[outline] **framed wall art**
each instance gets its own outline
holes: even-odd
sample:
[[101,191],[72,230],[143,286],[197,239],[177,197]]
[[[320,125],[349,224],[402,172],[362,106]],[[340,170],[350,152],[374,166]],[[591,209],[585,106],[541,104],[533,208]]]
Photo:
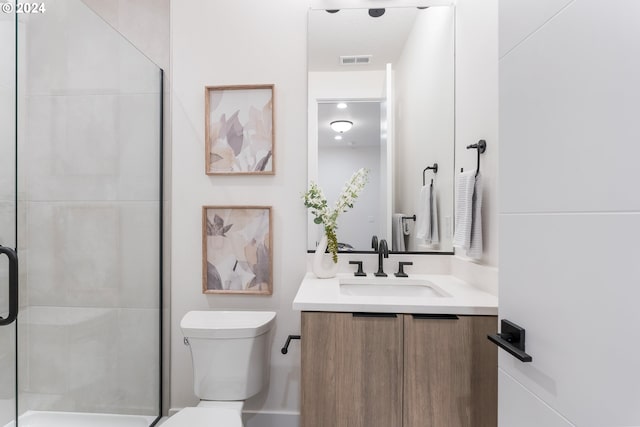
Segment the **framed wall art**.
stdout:
[[206,175],[260,174],[275,174],[274,153],[274,85],[270,85],[209,86],[205,87],[205,136],[206,140],[205,167]]
[[272,222],[271,207],[259,206],[203,206],[202,216],[203,276],[203,293],[226,293],[271,295],[273,286],[272,271]]

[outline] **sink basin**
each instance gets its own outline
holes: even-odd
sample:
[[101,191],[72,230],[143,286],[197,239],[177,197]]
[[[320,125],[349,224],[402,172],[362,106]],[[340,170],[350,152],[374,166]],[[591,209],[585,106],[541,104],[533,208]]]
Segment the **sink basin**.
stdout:
[[413,298],[417,297],[422,298],[447,297],[451,296],[431,282],[426,280],[406,278],[344,278],[339,281],[340,289],[340,293],[344,295],[357,296],[388,297],[409,297]]

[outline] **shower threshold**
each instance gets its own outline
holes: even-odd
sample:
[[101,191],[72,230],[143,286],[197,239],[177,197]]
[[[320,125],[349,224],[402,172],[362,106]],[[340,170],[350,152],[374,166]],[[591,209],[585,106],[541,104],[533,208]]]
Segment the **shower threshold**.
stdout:
[[[122,415],[91,413],[58,412],[50,411],[28,411],[19,417],[19,427],[149,427],[156,418],[152,416]],[[11,422],[3,427],[15,427],[15,423]]]

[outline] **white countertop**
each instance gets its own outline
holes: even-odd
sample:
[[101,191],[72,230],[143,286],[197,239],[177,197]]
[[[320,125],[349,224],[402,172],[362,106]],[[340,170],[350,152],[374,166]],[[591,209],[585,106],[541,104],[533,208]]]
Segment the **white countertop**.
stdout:
[[[432,314],[487,315],[498,315],[498,297],[482,291],[451,275],[411,274],[409,278],[412,282],[418,279],[431,282],[437,290],[444,291],[445,296],[413,297],[391,296],[362,296],[348,295],[340,291],[340,280],[354,280],[353,274],[339,274],[333,279],[317,279],[313,273],[308,272],[303,279],[293,303],[293,309],[303,311],[354,312],[409,313]],[[390,276],[398,284],[401,279]],[[369,274],[368,279],[376,280],[373,275]],[[368,278],[355,278],[355,280],[365,280]]]

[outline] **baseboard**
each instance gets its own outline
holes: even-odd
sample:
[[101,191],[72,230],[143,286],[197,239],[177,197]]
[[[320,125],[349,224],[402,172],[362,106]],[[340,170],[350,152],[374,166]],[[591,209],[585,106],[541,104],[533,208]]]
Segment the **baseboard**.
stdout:
[[[243,414],[243,422],[246,427],[299,427],[300,423],[300,417],[299,413],[289,412],[266,412],[244,411]],[[178,412],[181,408],[170,408],[167,415],[171,416]]]
[[245,427],[299,427],[300,423],[300,417],[299,413],[271,412],[243,412],[243,420]]

